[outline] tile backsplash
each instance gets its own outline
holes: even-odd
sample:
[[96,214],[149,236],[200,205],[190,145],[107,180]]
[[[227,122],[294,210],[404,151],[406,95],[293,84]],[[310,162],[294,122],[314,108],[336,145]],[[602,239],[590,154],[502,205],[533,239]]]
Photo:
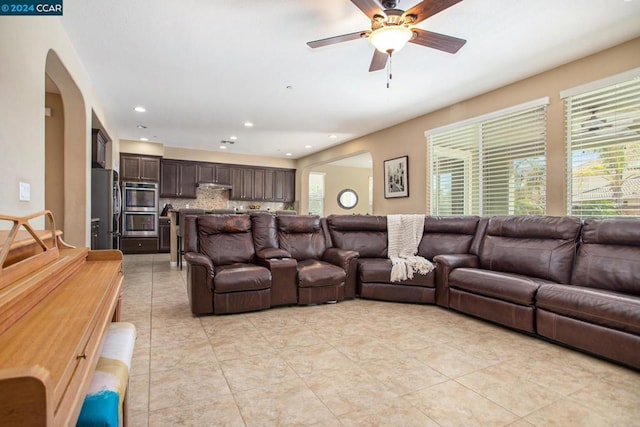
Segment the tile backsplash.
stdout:
[[251,206],[260,206],[260,209],[268,209],[274,211],[288,208],[289,204],[273,202],[261,202],[229,200],[229,190],[214,188],[197,188],[196,199],[172,198],[160,198],[158,203],[161,211],[167,202],[172,205],[174,209],[191,208],[200,208],[208,210],[217,209],[230,209],[247,210]]

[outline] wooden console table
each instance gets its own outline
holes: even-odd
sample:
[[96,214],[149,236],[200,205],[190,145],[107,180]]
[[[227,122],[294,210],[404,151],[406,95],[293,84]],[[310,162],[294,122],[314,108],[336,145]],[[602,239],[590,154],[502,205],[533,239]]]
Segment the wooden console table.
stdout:
[[[0,232],[4,242],[0,248],[0,426],[66,426],[75,424],[96,366],[105,335],[112,320],[119,320],[122,279],[122,253],[116,250],[91,251],[86,248],[72,248],[63,243],[49,211],[23,218],[0,216],[0,220],[13,222],[12,230]],[[49,220],[50,231],[35,231],[29,224],[30,220],[43,216]]]

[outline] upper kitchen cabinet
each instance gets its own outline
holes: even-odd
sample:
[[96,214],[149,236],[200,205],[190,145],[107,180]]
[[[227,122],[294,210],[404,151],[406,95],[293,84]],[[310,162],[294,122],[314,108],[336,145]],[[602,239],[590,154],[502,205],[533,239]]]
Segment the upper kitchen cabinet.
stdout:
[[156,182],[160,181],[160,157],[143,156],[132,154],[127,154],[121,153],[120,160],[120,181],[139,181]]
[[231,169],[231,181],[232,189],[230,195],[230,200],[264,201],[269,202],[293,202],[295,197],[295,170],[239,166],[233,166]]
[[276,201],[289,203],[294,201],[295,197],[295,170],[288,170],[276,169],[274,172],[273,186],[274,184],[274,193],[273,200]]
[[212,183],[228,185],[231,184],[231,167],[228,165],[212,163],[198,163],[197,168],[197,183]]
[[265,187],[269,187],[272,185],[265,185],[266,171],[265,169],[257,168],[254,171],[253,196],[251,200],[259,201],[263,201],[268,200],[265,196]]
[[229,199],[233,200],[254,200],[254,168],[250,167],[234,166],[230,168],[231,176],[231,186],[232,186]]
[[162,159],[161,166],[160,197],[192,198],[196,198],[197,179],[196,181],[197,163],[174,160],[168,160]]
[[105,168],[106,164],[106,149],[107,139],[100,129],[92,129],[92,167],[97,168]]

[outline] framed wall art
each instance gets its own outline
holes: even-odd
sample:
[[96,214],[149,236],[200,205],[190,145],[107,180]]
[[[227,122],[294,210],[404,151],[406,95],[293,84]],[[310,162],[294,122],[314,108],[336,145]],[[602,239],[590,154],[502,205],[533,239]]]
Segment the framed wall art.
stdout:
[[385,198],[390,198],[409,197],[408,156],[404,156],[384,161],[384,182],[385,186],[384,195]]

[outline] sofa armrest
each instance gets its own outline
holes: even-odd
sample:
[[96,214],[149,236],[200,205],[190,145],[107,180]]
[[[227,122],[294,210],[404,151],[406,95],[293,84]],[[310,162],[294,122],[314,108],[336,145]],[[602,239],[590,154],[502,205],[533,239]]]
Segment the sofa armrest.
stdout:
[[213,286],[214,270],[212,260],[206,256],[197,252],[188,252],[184,254],[187,265],[187,290],[191,310],[194,315],[210,314],[213,313]]
[[295,304],[298,302],[297,287],[297,262],[294,258],[288,257],[282,257],[262,258],[258,257],[255,264],[268,268],[271,273],[271,307],[278,306]]
[[436,263],[436,278],[436,304],[442,306],[449,307],[449,276],[452,270],[456,268],[461,268],[465,267],[470,268],[479,268],[479,259],[476,255],[470,254],[449,254],[445,255],[438,255],[433,258]]
[[291,258],[291,254],[284,249],[278,248],[265,248],[256,252],[256,257],[258,260],[262,260],[276,258]]
[[356,290],[357,268],[357,261],[359,257],[359,253],[356,251],[340,249],[331,247],[326,249],[323,255],[322,260],[343,268],[346,273],[345,283],[344,285],[345,299],[350,299],[355,298]]
[[214,276],[214,272],[213,263],[211,259],[205,255],[198,252],[185,252],[185,260],[190,264],[195,265],[199,265],[207,269],[212,278]]
[[331,247],[333,248],[327,248],[322,256],[322,260],[343,268],[346,269],[351,261],[358,258],[360,254],[356,251],[346,250]]

